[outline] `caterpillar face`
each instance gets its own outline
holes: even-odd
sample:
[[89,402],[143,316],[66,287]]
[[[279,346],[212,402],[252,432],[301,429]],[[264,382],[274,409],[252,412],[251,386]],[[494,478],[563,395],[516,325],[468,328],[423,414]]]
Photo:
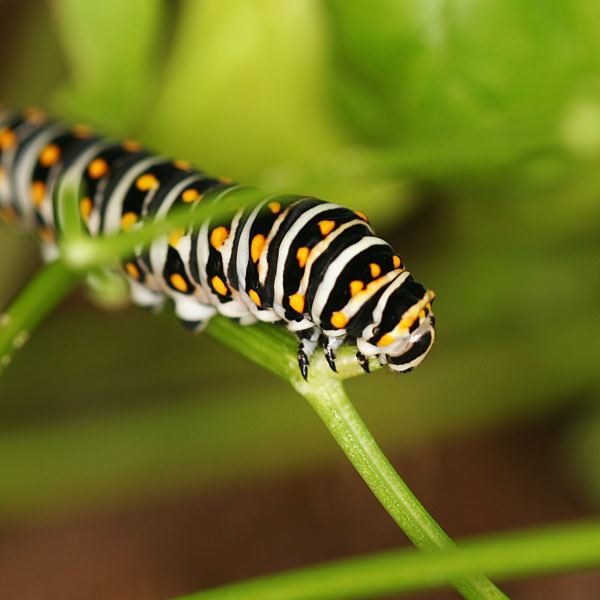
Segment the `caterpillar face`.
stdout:
[[404,272],[393,282],[382,296],[373,312],[374,322],[364,330],[362,338],[357,341],[358,350],[366,356],[379,355],[381,362],[387,364],[391,370],[398,372],[408,372],[422,362],[433,345],[435,338],[435,318],[431,310],[431,305],[435,298],[435,293],[415,281],[409,273]]
[[408,335],[405,343],[398,352],[393,354],[389,353],[385,354],[385,360],[392,371],[401,372],[409,372],[421,363],[427,355],[433,345],[435,338],[435,317],[430,313],[423,321],[415,332]]

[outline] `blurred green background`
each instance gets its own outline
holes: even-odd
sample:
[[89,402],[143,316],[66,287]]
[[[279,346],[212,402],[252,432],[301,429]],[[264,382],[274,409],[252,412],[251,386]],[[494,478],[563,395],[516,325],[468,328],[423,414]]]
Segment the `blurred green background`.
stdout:
[[[0,98],[17,106],[39,105],[64,119],[89,123],[112,136],[135,137],[163,153],[188,159],[208,171],[273,190],[310,194],[367,212],[378,233],[397,248],[415,277],[437,292],[438,343],[423,366],[408,377],[379,373],[349,382],[350,395],[385,450],[395,456],[517,430],[501,443],[531,449],[542,439],[544,479],[575,497],[565,516],[584,514],[600,502],[600,310],[600,4],[592,0],[521,2],[517,0],[396,1],[392,0],[123,1],[0,2]],[[0,380],[0,521],[8,526],[134,506],[184,494],[218,494],[326,472],[342,462],[339,452],[307,405],[284,384],[204,337],[186,334],[169,314],[155,316],[83,293],[71,299],[37,331]],[[0,229],[0,302],[4,306],[39,266],[36,247],[30,239],[4,227]],[[409,482],[419,497],[433,486],[439,507],[461,492],[447,492],[431,467],[425,485],[416,472]],[[483,490],[495,475],[466,461],[465,480],[487,474],[479,484]],[[481,521],[485,530],[525,521],[515,516]],[[518,504],[536,503],[523,491]]]

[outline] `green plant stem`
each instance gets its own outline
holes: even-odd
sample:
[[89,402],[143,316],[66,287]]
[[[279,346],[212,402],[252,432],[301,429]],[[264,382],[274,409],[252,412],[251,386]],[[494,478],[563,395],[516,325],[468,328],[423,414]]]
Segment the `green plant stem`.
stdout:
[[[295,387],[311,404],[343,451],[380,502],[419,550],[450,550],[455,548],[454,543],[425,509],[394,469],[379,447],[347,396],[341,382],[329,376],[325,385],[322,380],[317,387],[296,379]],[[470,575],[453,578],[449,581],[462,596],[470,600],[507,598],[491,581],[473,571]]]
[[36,274],[34,278],[0,317],[0,374],[10,362],[15,352],[22,347],[29,337],[30,333],[35,327],[73,288],[79,280],[81,275],[74,273],[60,260],[49,264]]
[[[207,329],[210,335],[291,383],[296,390],[309,401],[336,441],[383,506],[416,546],[423,550],[443,550],[454,549],[454,544],[405,484],[384,455],[347,396],[340,376],[332,374],[323,357],[316,355],[311,359],[308,383],[299,374],[295,351],[297,343],[283,331],[263,324],[242,328],[223,318],[214,318]],[[451,582],[464,597],[472,600],[507,598],[504,594],[482,575],[472,575]],[[351,376],[361,370],[352,354],[345,354],[337,365],[342,377]]]
[[578,568],[588,568],[600,564],[600,522],[594,522],[533,530],[462,541],[459,549],[442,552],[416,552],[412,550],[402,550],[369,555],[259,578],[192,594],[178,600],[324,600],[369,598],[378,595],[424,590],[444,585],[450,580],[468,577],[475,572],[486,572],[496,577],[530,576]]

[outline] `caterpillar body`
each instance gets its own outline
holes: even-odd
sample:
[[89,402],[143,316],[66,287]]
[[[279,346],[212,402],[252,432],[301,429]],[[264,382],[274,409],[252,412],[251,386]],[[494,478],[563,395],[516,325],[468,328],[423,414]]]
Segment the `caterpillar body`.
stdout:
[[[335,352],[342,343],[356,343],[358,361],[368,372],[368,357],[376,356],[394,371],[405,372],[420,364],[435,341],[435,320],[430,308],[435,295],[415,281],[393,249],[375,234],[365,214],[311,197],[285,195],[269,197],[256,206],[240,208],[227,222],[206,220],[200,226],[177,229],[123,263],[123,270],[130,283],[132,300],[140,306],[158,309],[169,297],[174,303],[176,315],[189,329],[200,330],[217,311],[245,326],[259,320],[287,326],[299,338],[298,361],[302,375],[307,379],[309,358],[320,344],[331,368],[335,370]],[[192,168],[188,163],[152,155],[136,143],[104,140],[84,126],[71,127],[52,120],[36,108],[20,113],[0,109],[0,213],[5,221],[18,223],[38,233],[46,259],[51,260],[58,255],[57,238],[62,234],[57,208],[58,191],[63,181],[75,182],[83,189],[79,206],[82,224],[91,237],[131,229],[148,219],[162,219],[176,206],[195,206],[209,196],[216,203],[240,187],[228,180],[211,177]]]

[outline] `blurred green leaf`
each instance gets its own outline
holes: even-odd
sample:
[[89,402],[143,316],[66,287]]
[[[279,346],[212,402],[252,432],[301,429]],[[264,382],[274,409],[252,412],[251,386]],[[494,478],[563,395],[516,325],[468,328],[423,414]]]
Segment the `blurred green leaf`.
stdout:
[[405,191],[396,178],[369,171],[369,156],[348,146],[354,140],[339,125],[329,103],[329,57],[328,34],[321,4],[313,0],[266,0],[249,4],[241,0],[227,2],[186,0],[182,3],[176,34],[162,84],[160,97],[145,138],[164,152],[188,158],[209,172],[230,176],[246,183],[253,183],[272,191],[290,191],[318,196],[368,211],[373,220],[404,209]]
[[[344,2],[339,0],[329,0],[330,24],[334,33],[336,98],[350,122],[363,139],[374,145],[410,149],[443,146],[446,150],[435,162],[450,160],[464,148],[478,149],[480,153],[455,167],[465,169],[472,160],[485,166],[489,146],[510,139],[515,152],[533,142],[562,143],[560,132],[566,130],[562,119],[580,119],[572,105],[583,93],[597,107],[600,97],[597,93],[600,53],[596,34],[600,21],[600,10],[595,2],[584,0],[566,3],[556,0],[544,3],[523,3],[516,0],[494,0],[490,2],[398,2],[386,0]],[[573,129],[585,125],[566,125],[567,138]],[[586,104],[583,109],[588,111],[587,123],[595,119]],[[580,143],[569,138],[568,148]]]
[[55,22],[60,32],[59,39],[65,51],[70,70],[69,82],[57,95],[56,103],[70,119],[91,120],[94,124],[111,132],[132,132],[143,119],[156,90],[158,50],[164,42],[163,28],[167,12],[165,3],[161,0],[132,0],[125,2],[118,0],[104,0],[100,2],[91,2],[83,0],[53,0],[52,5]]

